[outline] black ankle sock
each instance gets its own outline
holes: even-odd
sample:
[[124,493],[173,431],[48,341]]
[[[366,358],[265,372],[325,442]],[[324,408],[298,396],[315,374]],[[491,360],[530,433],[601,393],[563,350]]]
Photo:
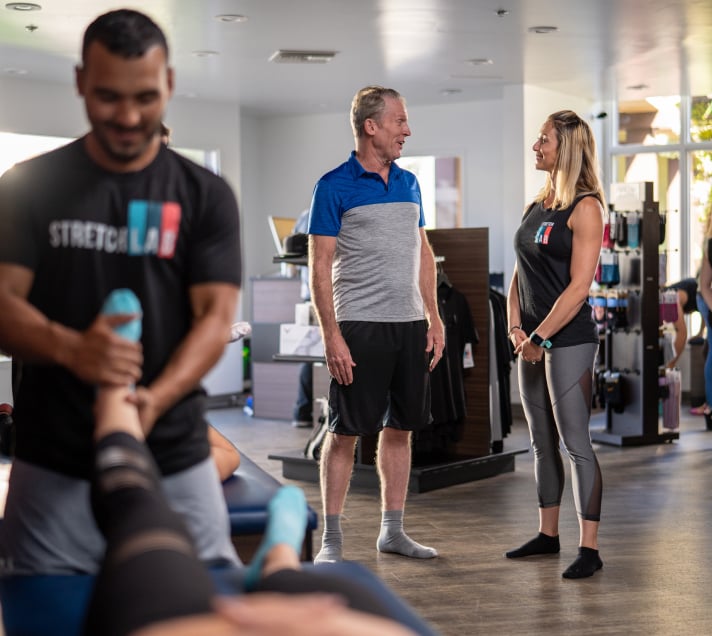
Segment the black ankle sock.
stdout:
[[544,554],[554,554],[560,552],[560,544],[558,535],[553,537],[540,532],[536,537],[518,548],[505,553],[506,558],[519,558],[533,555]]
[[575,561],[562,573],[563,578],[573,579],[584,578],[592,576],[595,572],[604,566],[599,556],[598,550],[586,547],[579,547],[579,554]]

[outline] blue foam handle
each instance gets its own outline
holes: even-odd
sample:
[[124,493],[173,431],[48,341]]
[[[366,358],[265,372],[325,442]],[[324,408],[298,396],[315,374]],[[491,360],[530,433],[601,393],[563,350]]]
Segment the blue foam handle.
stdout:
[[106,315],[125,314],[139,314],[139,317],[128,322],[114,327],[114,331],[119,335],[129,340],[136,342],[140,340],[142,329],[142,324],[140,316],[142,312],[141,304],[138,298],[132,290],[124,288],[112,291],[106,299],[102,307],[101,313]]

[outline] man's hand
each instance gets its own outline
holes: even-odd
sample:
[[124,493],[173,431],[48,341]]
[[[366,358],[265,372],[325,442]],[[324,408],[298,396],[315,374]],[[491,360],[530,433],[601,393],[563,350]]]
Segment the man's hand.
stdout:
[[162,414],[161,409],[149,388],[141,386],[137,386],[133,392],[127,398],[128,401],[136,406],[144,435],[148,436],[156,421]]
[[136,383],[142,375],[143,354],[141,344],[130,341],[116,334],[113,328],[137,318],[132,314],[117,314],[111,316],[99,315],[86,331],[81,332],[73,344],[67,363],[69,370],[82,380],[90,384],[128,385]]
[[325,339],[325,356],[328,370],[331,375],[339,384],[346,385],[350,385],[353,381],[353,369],[356,365],[351,356],[350,351],[341,333],[338,332]]
[[432,356],[428,370],[432,371],[438,363],[442,357],[445,344],[444,326],[440,318],[438,317],[431,321],[426,336],[426,352],[432,352]]

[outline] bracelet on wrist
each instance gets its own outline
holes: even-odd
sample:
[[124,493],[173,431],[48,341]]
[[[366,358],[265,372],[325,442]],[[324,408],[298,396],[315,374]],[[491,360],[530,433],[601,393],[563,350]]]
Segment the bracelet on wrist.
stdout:
[[516,325],[510,328],[508,332],[508,337],[512,337],[511,336],[515,330],[520,330],[522,329],[522,325],[520,324],[521,325]]

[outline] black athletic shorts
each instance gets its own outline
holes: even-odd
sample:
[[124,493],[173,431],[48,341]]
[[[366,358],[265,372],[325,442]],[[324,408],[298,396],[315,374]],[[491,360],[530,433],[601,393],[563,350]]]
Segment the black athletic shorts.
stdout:
[[347,386],[340,385],[332,377],[329,395],[329,431],[343,435],[370,435],[378,433],[384,426],[402,430],[418,431],[430,423],[430,383],[429,362],[432,354],[425,351],[426,345],[427,322],[423,321],[392,323],[345,321],[338,323],[356,365],[353,369],[353,383]]

